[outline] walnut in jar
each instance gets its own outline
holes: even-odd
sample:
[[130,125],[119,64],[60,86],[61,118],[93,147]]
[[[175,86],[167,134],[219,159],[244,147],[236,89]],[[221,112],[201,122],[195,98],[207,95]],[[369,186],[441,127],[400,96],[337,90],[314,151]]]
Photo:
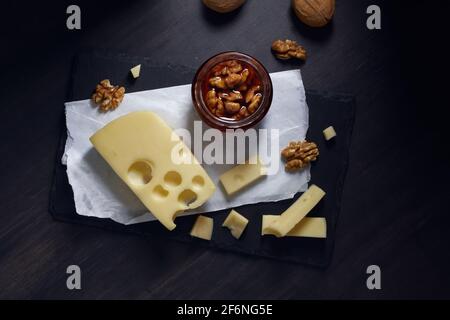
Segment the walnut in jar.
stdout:
[[243,62],[235,60],[228,60],[215,65],[211,70],[209,74],[204,96],[205,102],[208,108],[215,116],[228,118],[236,120],[241,120],[255,112],[260,105],[263,97],[261,93],[261,80],[252,66]]
[[208,108],[212,111],[214,111],[218,102],[218,98],[217,98],[215,89],[210,89],[212,90],[209,90],[206,96],[206,104]]
[[242,71],[242,66],[238,61],[234,60],[231,60],[226,63],[226,67],[229,73],[238,73]]
[[220,76],[216,76],[216,77],[210,79],[209,82],[211,85],[212,86],[221,89],[225,89],[226,87],[225,81]]
[[245,101],[247,102],[245,103],[250,103],[252,100],[256,93],[260,91],[260,86],[258,85],[254,86],[253,86],[247,91]]
[[255,95],[254,95],[248,107],[248,110],[250,114],[254,113],[256,110],[261,101],[262,97],[262,95],[261,94],[257,94]]
[[221,99],[233,102],[236,101],[244,99],[240,91],[233,91],[229,93],[223,93],[219,94],[219,96]]
[[225,115],[225,110],[223,101],[220,98],[217,103],[217,108],[215,113],[217,115],[215,116],[222,117]]
[[228,114],[232,115],[238,112],[241,108],[240,104],[236,102],[232,102],[228,101],[224,103],[225,107],[225,111],[226,110]]
[[234,89],[237,85],[241,83],[242,77],[240,74],[230,73],[225,79],[226,86],[230,89]]

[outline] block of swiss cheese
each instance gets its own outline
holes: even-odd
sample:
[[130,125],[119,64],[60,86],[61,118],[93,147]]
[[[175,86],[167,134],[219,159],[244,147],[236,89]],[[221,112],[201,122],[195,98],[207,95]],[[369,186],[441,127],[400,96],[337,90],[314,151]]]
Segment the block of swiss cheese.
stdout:
[[95,133],[90,139],[95,148],[112,168],[115,172],[129,187],[149,210],[167,229],[172,230],[176,227],[174,220],[177,214],[185,210],[198,207],[207,201],[213,194],[215,190],[215,185],[188,148],[164,121],[153,112],[144,111],[130,113],[114,120]]

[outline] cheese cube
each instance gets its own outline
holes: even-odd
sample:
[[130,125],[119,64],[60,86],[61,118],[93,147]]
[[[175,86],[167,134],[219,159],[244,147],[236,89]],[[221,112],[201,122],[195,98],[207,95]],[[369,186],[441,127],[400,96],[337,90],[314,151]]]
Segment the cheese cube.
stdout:
[[199,215],[196,220],[191,230],[190,235],[194,237],[200,238],[206,240],[211,240],[213,231],[213,219],[211,218]]
[[[198,207],[208,200],[213,194],[215,190],[215,185],[184,143],[180,139],[162,119],[152,112],[143,111],[139,112],[133,112],[114,120],[95,133],[90,139],[96,149],[117,174],[137,196],[154,216],[168,229],[172,230],[176,227],[174,220],[177,215],[185,210]],[[181,162],[179,158],[174,159],[174,153],[186,160]]]
[[283,237],[297,225],[317,204],[325,195],[324,191],[315,185],[311,185],[295,202],[274,221],[266,226],[263,231],[266,234],[272,234],[278,237]]
[[328,141],[333,138],[337,136],[335,129],[334,130],[333,126],[330,126],[323,130],[323,134],[326,140]]
[[234,167],[223,174],[219,178],[227,194],[230,196],[234,195],[237,192],[255,182],[266,175],[266,169],[262,165],[259,159],[256,159],[256,161],[249,162]]
[[226,227],[231,231],[231,234],[237,239],[239,239],[246,227],[248,223],[248,219],[247,219],[236,211],[235,210],[231,210],[231,211],[221,226]]
[[[296,237],[301,237],[322,238],[326,238],[327,231],[326,226],[326,222],[325,218],[319,217],[305,217],[292,229],[285,236]],[[276,215],[263,215],[262,222],[262,235],[267,235],[267,226],[276,221],[280,217]]]
[[138,78],[140,76],[141,64],[137,65],[130,69],[130,71],[134,79]]

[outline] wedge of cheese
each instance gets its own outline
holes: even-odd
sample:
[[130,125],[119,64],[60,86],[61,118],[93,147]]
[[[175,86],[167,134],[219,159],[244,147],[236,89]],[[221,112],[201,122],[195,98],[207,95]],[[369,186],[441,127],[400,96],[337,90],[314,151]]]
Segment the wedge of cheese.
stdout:
[[253,160],[243,164],[238,165],[229,170],[221,175],[219,179],[221,182],[228,196],[231,196],[263,177],[266,176],[266,168],[263,166],[258,158],[254,158]]
[[311,185],[295,202],[274,221],[266,226],[263,231],[266,234],[272,234],[278,237],[283,237],[297,225],[317,204],[325,195],[324,191],[315,185]]
[[208,200],[213,194],[215,190],[215,185],[184,143],[180,139],[162,119],[152,112],[144,111],[140,112],[133,112],[114,120],[95,133],[90,139],[96,149],[117,174],[130,188],[150,211],[167,229],[171,230],[176,227],[174,220],[177,215],[185,210],[198,207]]
[[204,240],[211,240],[212,238],[214,222],[212,218],[207,217],[200,215],[199,215],[196,220],[191,230],[190,235]]
[[[327,236],[326,219],[322,217],[304,217],[297,225],[286,234],[286,236],[291,237],[301,237],[322,238],[326,238]],[[262,235],[268,235],[267,231],[271,231],[266,227],[276,221],[280,217],[277,215],[263,215],[262,222]]]
[[222,225],[223,227],[227,227],[230,231],[233,237],[237,239],[239,239],[246,227],[249,221],[243,216],[236,211],[235,210],[231,210],[231,211],[225,220]]

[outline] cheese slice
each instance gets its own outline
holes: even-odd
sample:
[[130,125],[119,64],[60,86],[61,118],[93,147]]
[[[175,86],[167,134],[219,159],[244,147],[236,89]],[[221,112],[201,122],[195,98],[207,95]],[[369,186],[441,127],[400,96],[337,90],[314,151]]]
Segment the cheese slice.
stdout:
[[205,216],[199,215],[196,220],[191,230],[190,235],[194,237],[200,238],[206,240],[211,240],[213,231],[213,219]]
[[231,211],[221,226],[226,227],[232,232],[230,233],[237,239],[239,239],[246,227],[249,221],[243,216],[236,211],[235,210],[231,210]]
[[215,190],[215,185],[184,143],[180,139],[162,119],[152,112],[144,111],[140,112],[133,112],[114,120],[95,133],[90,139],[93,145],[115,172],[130,188],[150,211],[167,229],[171,230],[176,227],[174,220],[177,215],[185,210],[198,207],[208,200],[213,194]]
[[311,185],[295,202],[274,221],[266,226],[263,231],[266,234],[272,234],[278,237],[283,237],[297,225],[317,204],[321,200],[326,193],[321,189],[315,185]]
[[323,134],[325,138],[327,141],[333,138],[337,135],[335,130],[333,126],[330,126],[323,130]]
[[[286,236],[293,237],[301,237],[322,238],[326,238],[327,234],[326,223],[326,219],[321,217],[304,217],[297,225],[286,234]],[[263,215],[262,222],[262,235],[268,235],[267,231],[269,231],[266,227],[277,220],[280,217],[277,215]]]
[[134,79],[138,78],[140,76],[141,64],[137,65],[130,69],[130,71]]
[[234,195],[237,192],[255,182],[266,175],[266,169],[261,163],[259,159],[255,161],[248,162],[244,164],[238,165],[229,170],[220,176],[220,180],[227,194],[230,196]]

